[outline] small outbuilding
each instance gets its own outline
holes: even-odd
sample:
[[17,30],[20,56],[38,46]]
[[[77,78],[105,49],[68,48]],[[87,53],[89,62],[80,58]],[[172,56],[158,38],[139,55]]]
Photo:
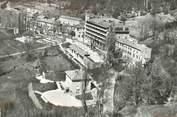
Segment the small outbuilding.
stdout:
[[[64,81],[65,87],[69,88],[69,89],[72,93],[72,94],[76,95],[80,95],[82,92],[82,88],[85,80],[84,77],[84,72],[82,70],[78,69],[74,70],[65,71],[65,83]],[[93,88],[94,87],[96,88],[95,84],[90,75],[87,76],[86,92],[90,92]]]

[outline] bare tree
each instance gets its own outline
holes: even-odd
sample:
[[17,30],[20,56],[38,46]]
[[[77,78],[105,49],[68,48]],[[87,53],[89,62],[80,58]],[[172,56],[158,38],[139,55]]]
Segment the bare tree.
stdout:
[[87,68],[86,67],[82,67],[81,69],[82,71],[82,75],[84,76],[82,76],[84,80],[82,87],[82,102],[85,113],[85,117],[89,116],[88,115],[88,109],[86,101],[86,93],[87,81],[88,73],[87,72]]
[[26,57],[26,61],[32,61],[36,59],[34,58],[36,58],[34,53],[34,49],[32,45],[32,42],[30,41],[25,41],[25,45],[24,46]]

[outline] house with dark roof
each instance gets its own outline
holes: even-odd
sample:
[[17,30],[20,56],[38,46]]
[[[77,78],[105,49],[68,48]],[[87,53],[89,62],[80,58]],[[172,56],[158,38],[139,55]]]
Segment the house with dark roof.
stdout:
[[[80,95],[82,92],[82,88],[84,80],[85,82],[84,76],[84,72],[82,70],[78,69],[74,70],[71,70],[65,71],[65,79],[64,86],[69,89],[70,92],[75,95]],[[89,92],[93,89],[97,87],[95,83],[90,75],[87,76],[86,92]]]

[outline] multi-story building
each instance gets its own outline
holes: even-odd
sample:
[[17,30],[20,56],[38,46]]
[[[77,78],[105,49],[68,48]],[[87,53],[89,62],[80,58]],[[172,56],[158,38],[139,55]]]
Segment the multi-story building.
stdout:
[[135,39],[129,35],[128,30],[124,30],[124,28],[119,28],[119,30],[115,36],[116,41],[115,46],[116,44],[116,49],[118,49],[122,50],[123,54],[123,58],[129,60],[129,62],[133,63],[138,62],[142,62],[142,64],[146,63],[147,61],[151,59],[151,48],[149,48],[143,44],[139,44],[136,39]]
[[74,26],[74,30],[75,34],[74,38],[78,40],[79,41],[84,43],[84,33],[85,29],[84,31],[85,27],[84,29],[84,24],[81,24]]
[[77,41],[73,42],[72,41],[72,45],[71,43],[68,48],[65,49],[66,52],[69,58],[70,58],[77,63],[86,67],[89,67],[89,69],[93,69],[96,68],[101,67],[101,66],[104,62],[103,57],[100,56],[100,54],[99,56],[97,52],[92,51],[89,47],[84,44]]
[[38,27],[42,27],[40,29],[42,33],[46,34],[49,33],[51,34],[54,33],[55,22],[55,18],[49,18],[51,19],[46,18],[43,16],[41,17],[40,17],[36,20],[37,22]]
[[90,47],[91,45],[91,48],[93,48],[97,47],[104,50],[106,48],[106,44],[109,34],[108,36],[109,32],[114,28],[112,27],[116,27],[122,24],[120,20],[112,18],[108,18],[107,16],[106,18],[100,17],[102,18],[98,18],[88,19],[85,24],[85,40]]
[[29,30],[32,30],[39,34],[59,34],[61,30],[60,27],[58,20],[57,20],[54,18],[46,18],[45,16],[41,15],[37,16],[35,20],[33,17],[29,17],[28,21],[29,23],[29,27],[28,25]]
[[130,33],[129,28],[124,25],[119,27],[114,28],[114,33],[120,38],[127,38],[131,35],[128,34]]
[[80,24],[82,21],[82,20],[83,19],[74,17],[66,16],[62,15],[61,17],[60,15],[59,21],[62,23],[60,24],[72,26]]
[[[81,95],[82,93],[82,87],[83,83],[85,80],[83,76],[83,72],[84,73],[81,69],[77,69],[75,70],[71,70],[65,71],[65,82],[62,83],[66,86],[65,87],[69,88],[69,89],[73,95]],[[86,88],[86,92],[89,93],[87,92],[91,93],[95,87],[96,88],[97,88],[97,84],[96,83],[90,75],[88,73]]]

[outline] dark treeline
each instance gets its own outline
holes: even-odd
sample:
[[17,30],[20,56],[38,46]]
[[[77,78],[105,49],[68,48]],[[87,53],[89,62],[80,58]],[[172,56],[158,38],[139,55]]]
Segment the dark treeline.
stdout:
[[[71,9],[72,7],[76,9],[78,8],[78,9],[82,8],[86,8],[90,7],[95,8],[99,10],[100,8],[100,10],[106,8],[110,8],[116,10],[114,9],[121,10],[127,10],[133,8],[138,9],[142,9],[146,8],[144,6],[146,2],[147,1],[149,1],[149,3],[160,3],[161,5],[165,5],[169,4],[172,7],[176,7],[177,5],[177,0],[4,0],[0,0],[1,1],[19,2],[33,2],[37,1],[41,2],[56,3],[63,1],[71,2],[70,7]],[[154,2],[155,1],[157,2]]]

